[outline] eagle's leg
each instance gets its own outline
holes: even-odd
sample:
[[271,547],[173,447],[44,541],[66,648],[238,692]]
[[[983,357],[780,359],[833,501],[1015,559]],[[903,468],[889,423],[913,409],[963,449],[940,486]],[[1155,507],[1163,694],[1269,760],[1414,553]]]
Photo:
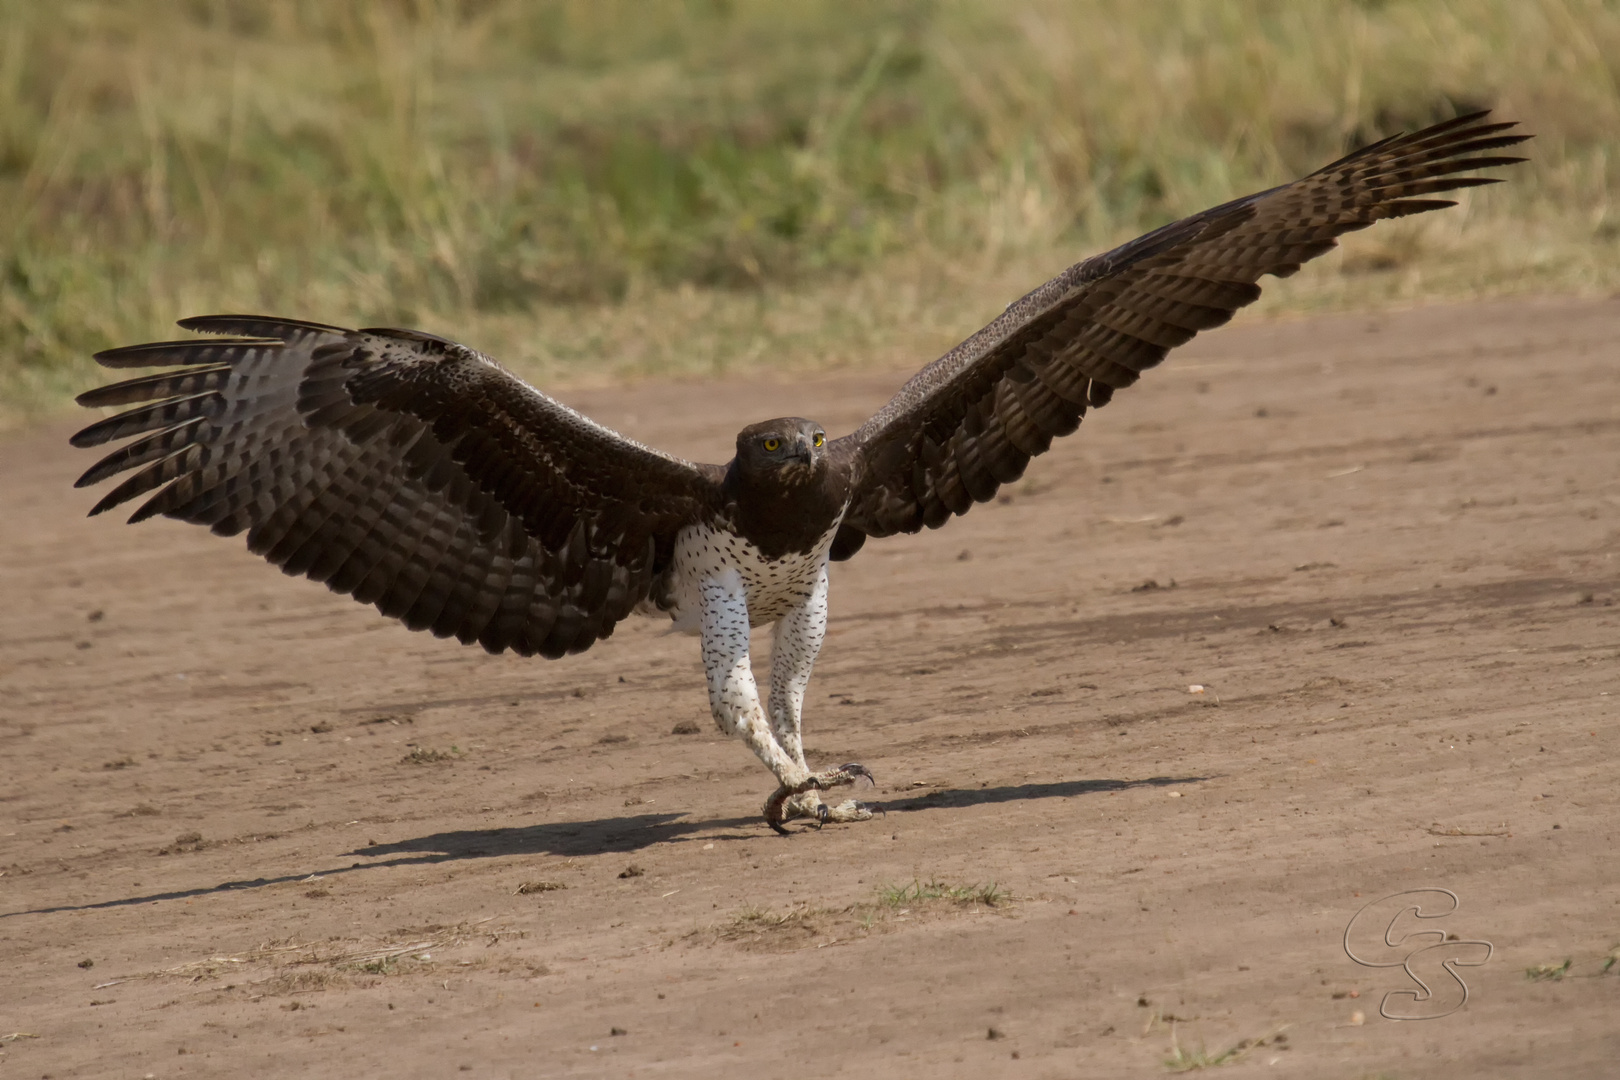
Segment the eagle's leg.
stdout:
[[[801,719],[805,692],[827,628],[828,571],[824,564],[809,595],[777,622],[773,639],[771,685],[767,710],[777,743],[808,773],[802,745]],[[853,799],[831,807],[822,803],[819,791],[851,783],[861,776],[871,779],[871,773],[862,766],[850,764],[815,775],[812,787],[784,784],[765,804],[766,820],[779,830],[781,822],[803,816],[822,822],[867,820],[873,816],[871,810]]]
[[799,756],[787,753],[772,734],[762,707],[750,662],[749,647],[750,626],[745,587],[738,571],[730,569],[700,584],[702,655],[708,681],[712,713],[718,727],[725,734],[741,738],[777,778],[784,789],[808,790],[816,781]]
[[801,720],[804,697],[810,677],[824,639],[827,625],[828,572],[824,565],[810,594],[802,603],[785,614],[776,624],[773,638],[771,680],[768,708],[770,722],[777,741],[801,766],[807,768],[802,747]]

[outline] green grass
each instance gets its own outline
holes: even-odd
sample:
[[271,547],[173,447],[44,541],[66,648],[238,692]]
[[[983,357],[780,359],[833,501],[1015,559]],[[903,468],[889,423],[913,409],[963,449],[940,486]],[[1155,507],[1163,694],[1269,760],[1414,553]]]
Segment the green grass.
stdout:
[[1069,262],[1175,217],[1311,169],[1362,140],[1491,104],[1537,133],[1533,163],[1446,213],[1379,227],[1270,294],[1270,312],[1524,291],[1601,292],[1620,286],[1620,214],[1610,200],[1620,178],[1620,8],[1605,0],[1168,0],[1148,5],[1116,0],[527,0],[0,0],[0,425],[49,412],[99,377],[86,358],[96,348],[169,334],[175,317],[218,310],[260,310],[348,324],[410,324],[481,346],[538,381],[579,383],[658,373],[922,363]]
[[1568,976],[1572,965],[1572,958],[1568,958],[1560,964],[1544,963],[1527,968],[1525,973],[1527,978],[1533,981],[1561,981]]
[[1525,969],[1525,977],[1532,981],[1543,981],[1558,982],[1570,978],[1601,978],[1609,975],[1620,966],[1620,944],[1615,944],[1603,956],[1596,972],[1576,974],[1572,971],[1574,964],[1573,957],[1568,957],[1561,963],[1545,963],[1534,965]]

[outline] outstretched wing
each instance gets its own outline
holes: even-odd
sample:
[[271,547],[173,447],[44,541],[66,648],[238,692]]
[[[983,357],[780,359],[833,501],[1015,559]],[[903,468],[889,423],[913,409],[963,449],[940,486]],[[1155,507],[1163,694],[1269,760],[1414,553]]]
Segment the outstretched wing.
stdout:
[[875,417],[831,447],[852,469],[856,491],[832,550],[833,559],[850,557],[868,538],[932,528],[992,497],[1000,485],[1018,479],[1031,457],[1047,450],[1053,437],[1074,432],[1088,407],[1099,407],[1199,331],[1219,326],[1261,294],[1257,281],[1265,273],[1283,277],[1335,246],[1335,237],[1380,220],[1455,205],[1429,195],[1498,181],[1458,173],[1525,160],[1484,153],[1524,141],[1529,135],[1504,134],[1514,123],[1488,123],[1482,111],[1370,145],[1300,180],[1205,211],[1078,264],[1010,306],[1002,316],[913,377]]
[[671,457],[627,439],[536,391],[472,349],[426,334],[390,329],[352,330],[248,315],[185,319],[185,329],[232,336],[118,348],[95,357],[106,367],[182,366],[89,391],[77,399],[86,406],[137,406],[80,431],[71,441],[82,448],[137,437],[87,470],[78,487],[135,470],[90,511],[94,515],[156,490],[132,515],[132,523],[162,513],[230,536],[246,530],[249,548],[289,573],[308,576],[417,628],[502,650],[553,657],[585,649],[631,612],[671,557],[675,532],[719,505],[720,470]]

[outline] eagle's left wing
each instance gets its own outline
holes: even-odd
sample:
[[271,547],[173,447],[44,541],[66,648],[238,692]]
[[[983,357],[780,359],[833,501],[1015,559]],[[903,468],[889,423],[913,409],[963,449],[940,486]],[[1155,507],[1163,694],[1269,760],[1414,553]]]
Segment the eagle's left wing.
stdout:
[[1477,155],[1524,141],[1529,135],[1504,134],[1514,123],[1487,123],[1483,111],[1375,143],[1292,183],[1228,203],[1156,230],[1105,254],[1083,261],[1011,305],[1001,317],[914,376],[876,416],[831,447],[854,475],[854,497],[832,548],[833,559],[848,558],[869,538],[936,527],[1020,477],[1030,458],[1048,449],[1052,438],[1075,431],[1087,407],[1099,407],[1199,331],[1219,326],[1261,294],[1257,280],[1266,273],[1284,277],[1335,246],[1335,237],[1377,221],[1454,205],[1429,195],[1498,181],[1459,172],[1516,163],[1524,158]]
[[135,406],[75,434],[73,444],[89,447],[134,437],[82,475],[78,487],[134,470],[91,510],[92,515],[146,495],[132,522],[159,514],[207,526],[222,536],[247,531],[248,547],[291,574],[308,576],[417,628],[500,651],[557,656],[586,648],[632,611],[670,560],[679,528],[712,515],[722,505],[720,468],[689,463],[622,437],[528,386],[474,350],[427,334],[391,329],[356,330],[257,316],[215,316],[182,321],[184,328],[227,336],[119,348],[96,357],[107,368],[178,366],[90,391],[77,399],[86,406]]

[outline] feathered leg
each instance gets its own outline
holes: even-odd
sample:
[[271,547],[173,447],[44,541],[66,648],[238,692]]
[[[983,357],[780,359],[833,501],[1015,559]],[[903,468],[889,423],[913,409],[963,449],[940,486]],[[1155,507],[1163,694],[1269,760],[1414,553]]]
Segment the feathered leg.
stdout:
[[[805,691],[825,636],[828,611],[828,572],[824,564],[809,597],[777,622],[773,639],[771,684],[768,707],[770,723],[778,744],[808,773],[803,752],[801,722]],[[801,817],[842,822],[871,819],[872,811],[853,799],[829,808],[822,803],[817,787],[791,795],[780,803],[780,821]],[[871,775],[861,766],[847,765],[819,777],[829,786],[852,782],[858,777]],[[772,818],[771,805],[784,795],[779,791],[767,805],[767,818]]]
[[776,624],[773,639],[771,680],[768,713],[772,729],[778,742],[802,767],[805,763],[802,745],[801,718],[805,692],[825,636],[827,624],[828,573],[824,565],[810,595],[802,604],[787,613]]
[[[745,585],[734,568],[700,583],[702,653],[709,686],[712,713],[721,732],[741,738],[777,777],[781,785],[764,806],[767,823],[782,833],[783,806],[790,797],[854,782],[858,776],[871,776],[863,766],[851,764],[815,775],[802,763],[802,749],[797,757],[783,749],[769,728],[752,672],[749,653],[749,622]],[[820,821],[834,820],[826,809],[815,812]]]
[[745,587],[737,571],[729,570],[700,584],[702,656],[707,675],[712,714],[719,729],[726,735],[740,737],[773,773],[784,787],[799,787],[813,779],[801,758],[785,751],[770,732],[759,698],[749,656],[749,619]]

